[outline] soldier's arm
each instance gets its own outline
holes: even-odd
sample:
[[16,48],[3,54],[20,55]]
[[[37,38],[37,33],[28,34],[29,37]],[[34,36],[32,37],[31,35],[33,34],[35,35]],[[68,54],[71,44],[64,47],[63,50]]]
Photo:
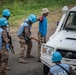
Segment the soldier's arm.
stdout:
[[31,33],[29,27],[27,27],[29,26],[25,27],[24,31],[26,36],[29,38],[31,37]]
[[6,31],[3,31],[2,33],[2,37],[4,42],[9,42],[11,40],[8,39]]
[[38,19],[37,17],[37,21],[43,21],[43,17],[41,15]]

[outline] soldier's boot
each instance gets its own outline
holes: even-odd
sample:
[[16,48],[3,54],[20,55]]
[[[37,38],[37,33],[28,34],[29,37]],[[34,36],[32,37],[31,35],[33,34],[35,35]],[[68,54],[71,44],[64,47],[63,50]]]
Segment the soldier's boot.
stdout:
[[24,58],[19,58],[19,63],[22,63],[27,64],[28,62],[23,59]]
[[39,60],[38,58],[38,62],[41,62],[40,58]]
[[33,56],[29,54],[29,55],[26,56],[26,58],[34,58],[34,56]]
[[5,75],[7,74],[1,73],[0,75]]
[[34,58],[34,56],[32,55],[30,55],[31,49],[29,48],[28,47],[27,54],[26,58]]
[[5,72],[0,72],[0,75],[6,75]]
[[41,56],[40,52],[41,48],[41,46],[42,45],[38,44],[38,60],[36,61],[41,62],[40,56]]
[[41,62],[40,55],[40,53],[38,53],[38,62]]
[[39,53],[38,58],[38,62],[41,62],[40,55]]
[[6,66],[6,70],[10,70],[10,67],[8,66]]

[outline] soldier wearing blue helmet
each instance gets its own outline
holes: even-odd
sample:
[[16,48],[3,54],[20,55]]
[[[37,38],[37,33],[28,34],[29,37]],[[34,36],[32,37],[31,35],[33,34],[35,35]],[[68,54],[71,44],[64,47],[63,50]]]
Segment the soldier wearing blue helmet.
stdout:
[[[6,18],[8,20],[10,16],[10,10],[6,9],[5,8],[2,12],[2,16]],[[10,28],[10,26],[8,22],[7,28],[7,32],[9,32]]]
[[21,44],[20,49],[20,53],[19,62],[21,63],[25,63],[26,65],[27,61],[26,62],[23,58],[24,53],[26,49],[26,46],[24,45],[27,45],[27,56],[25,57],[30,58],[34,58],[34,56],[30,55],[31,50],[32,46],[32,43],[31,38],[32,40],[31,34],[31,30],[32,24],[36,22],[37,18],[36,15],[32,14],[21,24],[21,25],[18,31],[18,35],[20,46]]
[[6,67],[6,62],[8,59],[8,51],[7,46],[8,48],[7,44],[9,41],[8,37],[7,36],[6,25],[7,27],[8,22],[6,18],[0,18],[0,73],[1,75],[5,75],[6,71],[5,73]]
[[67,64],[61,63],[62,57],[62,55],[58,52],[54,52],[52,55],[52,62],[56,64],[50,68],[50,73],[49,71],[48,75],[76,75],[76,74],[71,67]]
[[8,20],[10,16],[10,10],[6,9],[5,8],[2,12],[2,16],[7,17]]

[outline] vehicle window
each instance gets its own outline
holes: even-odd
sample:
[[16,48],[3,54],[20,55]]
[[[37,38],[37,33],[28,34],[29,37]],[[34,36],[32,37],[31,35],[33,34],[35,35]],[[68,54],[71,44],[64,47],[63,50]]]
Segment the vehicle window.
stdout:
[[65,29],[72,30],[76,30],[76,12],[70,12],[69,16],[68,17],[65,25]]

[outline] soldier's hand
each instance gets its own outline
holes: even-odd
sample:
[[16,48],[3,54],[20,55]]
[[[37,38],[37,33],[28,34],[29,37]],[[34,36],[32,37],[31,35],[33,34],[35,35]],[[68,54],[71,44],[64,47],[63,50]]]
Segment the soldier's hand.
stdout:
[[5,42],[9,42],[10,40],[11,39],[5,38]]

